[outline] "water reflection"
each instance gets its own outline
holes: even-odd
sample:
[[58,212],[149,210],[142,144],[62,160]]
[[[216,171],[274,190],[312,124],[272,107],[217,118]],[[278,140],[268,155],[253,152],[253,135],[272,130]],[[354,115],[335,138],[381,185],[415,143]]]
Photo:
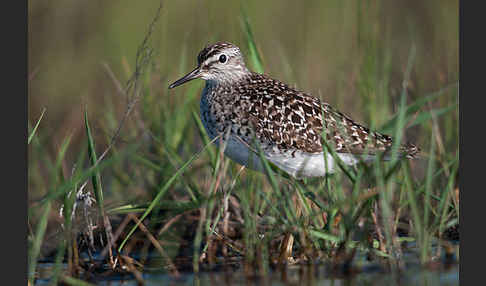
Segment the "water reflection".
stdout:
[[[457,263],[448,265],[442,264],[438,267],[430,267],[426,268],[419,265],[407,265],[407,270],[397,275],[386,271],[378,265],[365,267],[358,271],[345,275],[334,272],[331,266],[322,264],[298,265],[284,267],[272,270],[266,276],[249,276],[245,274],[243,267],[236,269],[228,267],[220,271],[210,271],[197,274],[191,273],[181,273],[180,277],[176,279],[168,274],[159,272],[154,269],[143,272],[144,285],[208,285],[212,286],[219,285],[330,285],[334,286],[343,285],[347,286],[362,285],[459,285],[459,268]],[[99,285],[139,285],[133,276],[125,275],[116,275],[101,276],[97,280],[90,282]],[[53,263],[41,263],[38,274],[48,278],[53,268]],[[38,279],[35,285],[46,285],[50,282],[46,279]]]

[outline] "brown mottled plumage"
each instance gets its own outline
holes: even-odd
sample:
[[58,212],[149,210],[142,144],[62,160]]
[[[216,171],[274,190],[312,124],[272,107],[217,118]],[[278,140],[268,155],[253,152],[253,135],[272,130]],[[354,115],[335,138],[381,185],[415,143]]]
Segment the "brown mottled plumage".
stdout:
[[[253,169],[261,169],[258,158],[254,157],[253,138],[256,138],[268,159],[292,175],[297,176],[320,176],[333,171],[333,165],[324,166],[321,135],[324,129],[325,139],[348,165],[356,164],[361,159],[369,160],[379,152],[388,152],[392,144],[392,138],[386,135],[371,131],[317,98],[288,86],[288,85],[265,75],[255,73],[247,70],[239,48],[225,41],[205,47],[198,55],[198,68],[169,87],[172,88],[194,78],[200,77],[207,81],[201,99],[201,118],[211,139],[220,134],[225,134],[229,130],[229,138],[223,138],[229,142],[226,152],[230,157],[241,164],[246,165],[253,159]],[[418,152],[418,148],[411,144],[400,147],[401,155],[412,159]]]

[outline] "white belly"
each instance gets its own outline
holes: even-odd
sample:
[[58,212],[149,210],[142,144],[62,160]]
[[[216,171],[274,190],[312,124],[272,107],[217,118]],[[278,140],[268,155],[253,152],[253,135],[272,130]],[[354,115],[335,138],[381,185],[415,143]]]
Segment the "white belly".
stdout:
[[[294,157],[290,153],[282,153],[277,151],[275,152],[265,152],[264,154],[266,159],[290,175],[296,178],[309,177],[320,177],[335,172],[337,166],[333,157],[329,154],[327,154],[327,169],[326,166],[326,161],[323,154],[324,153],[314,154],[296,151]],[[257,171],[263,172],[263,166],[258,155],[247,147],[240,139],[230,136],[225,148],[225,155],[227,156],[237,163]],[[358,163],[358,159],[349,154],[338,154],[339,158],[347,165],[353,165]]]
[[[332,155],[328,153],[325,155],[322,153],[315,154],[297,151],[293,157],[285,153],[281,153],[267,154],[267,159],[289,174],[296,178],[309,177],[321,177],[336,171],[337,165]],[[343,163],[347,165],[353,165],[359,162],[353,155],[345,154],[338,154],[338,156]]]

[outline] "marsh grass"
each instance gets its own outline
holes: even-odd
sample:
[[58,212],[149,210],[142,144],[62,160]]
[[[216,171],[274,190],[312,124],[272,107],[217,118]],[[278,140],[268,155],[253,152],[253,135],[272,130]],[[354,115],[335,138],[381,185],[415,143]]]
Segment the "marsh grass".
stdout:
[[[102,119],[104,130],[90,128],[93,116],[85,110],[84,118],[85,136],[73,165],[67,164],[66,155],[71,146],[71,137],[67,135],[53,159],[45,149],[48,138],[42,134],[42,117],[50,111],[44,109],[33,128],[29,127],[28,145],[33,145],[29,154],[33,156],[29,169],[31,185],[46,191],[28,210],[29,226],[34,226],[29,234],[29,282],[34,285],[39,257],[53,257],[55,269],[49,279],[54,284],[59,280],[75,285],[86,285],[82,280],[96,272],[89,263],[131,273],[138,281],[144,269],[163,269],[175,277],[187,270],[197,272],[237,260],[249,276],[264,276],[277,267],[292,263],[328,263],[338,272],[349,274],[358,255],[363,254],[397,274],[405,268],[404,252],[410,243],[416,243],[415,252],[423,266],[441,259],[442,245],[449,245],[445,230],[459,226],[459,198],[457,184],[459,159],[457,149],[458,140],[443,126],[457,126],[457,116],[448,116],[457,110],[457,84],[440,85],[436,92],[412,96],[411,80],[417,63],[417,50],[413,43],[409,45],[408,58],[401,77],[399,97],[392,97],[391,62],[395,60],[393,51],[384,48],[378,37],[377,23],[359,26],[358,34],[364,53],[359,72],[358,93],[365,105],[366,114],[373,129],[392,135],[395,140],[389,161],[383,162],[380,157],[372,164],[361,163],[356,167],[348,167],[341,162],[332,147],[324,141],[324,148],[338,161],[339,171],[323,178],[296,180],[283,173],[262,157],[264,174],[244,169],[223,156],[224,144],[213,144],[218,138],[210,141],[199,118],[198,103],[202,83],[194,82],[169,93],[154,59],[150,38],[152,27],[159,16],[158,12],[141,44],[143,52],[137,55],[134,68],[125,62],[126,73],[134,72],[125,85],[111,72],[111,82],[128,101],[123,117],[111,105]],[[257,71],[269,70],[263,62],[254,28],[245,8],[241,10],[240,28],[245,40],[242,45],[248,52],[249,65]],[[398,147],[405,141],[407,130],[412,127],[421,128],[418,144],[425,143],[419,158],[410,162],[399,157]],[[72,212],[84,206],[77,194],[81,190],[92,191],[95,199],[95,216]],[[60,234],[53,250],[41,254],[49,224]],[[182,46],[179,70],[182,75],[187,68],[188,47]],[[369,19],[368,13],[378,13],[368,4],[358,10],[358,20]],[[76,226],[79,220],[92,219],[96,230]],[[82,252],[105,253],[101,258],[79,259]],[[100,140],[111,150],[98,160]],[[291,245],[292,253],[282,261],[282,245]],[[62,207],[62,228],[51,218]],[[48,169],[49,179],[42,179],[41,162]],[[131,89],[138,100],[131,102],[128,93]],[[112,139],[120,133],[122,137],[119,141]]]

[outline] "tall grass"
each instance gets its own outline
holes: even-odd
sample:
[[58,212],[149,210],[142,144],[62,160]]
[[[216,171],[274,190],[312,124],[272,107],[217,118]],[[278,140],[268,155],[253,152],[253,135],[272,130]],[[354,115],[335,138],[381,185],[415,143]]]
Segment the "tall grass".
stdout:
[[[194,81],[169,92],[166,83],[190,70],[200,45],[184,44],[177,49],[169,49],[171,43],[157,42],[156,32],[146,43],[146,55],[141,66],[136,55],[132,65],[123,55],[106,65],[107,81],[118,97],[109,100],[105,114],[96,112],[97,105],[88,102],[89,113],[80,116],[83,135],[67,136],[55,153],[48,151],[51,142],[43,112],[35,117],[36,123],[29,136],[29,225],[35,226],[29,235],[29,282],[34,284],[39,258],[52,256],[56,266],[50,281],[83,284],[73,278],[79,274],[76,267],[87,268],[76,256],[83,248],[85,230],[76,226],[83,214],[76,213],[71,221],[73,210],[81,206],[77,193],[87,180],[86,191],[94,191],[97,207],[95,240],[111,241],[105,220],[98,220],[106,216],[113,226],[113,268],[122,267],[139,279],[144,267],[161,268],[176,276],[181,268],[199,272],[212,265],[239,259],[248,275],[267,275],[276,264],[326,261],[343,272],[361,253],[373,257],[394,271],[400,271],[405,265],[403,255],[409,244],[416,244],[415,252],[423,266],[437,258],[447,229],[458,225],[459,211],[457,181],[459,159],[457,153],[457,86],[455,82],[437,82],[433,89],[421,87],[417,81],[424,52],[420,43],[406,42],[406,55],[392,48],[391,40],[379,38],[387,28],[375,16],[384,12],[370,2],[357,1],[359,55],[353,55],[356,67],[350,71],[353,97],[359,99],[364,108],[355,112],[373,129],[392,135],[395,141],[390,162],[377,161],[370,165],[364,163],[352,168],[340,163],[338,172],[323,178],[296,180],[283,173],[262,157],[265,173],[244,169],[223,156],[224,144],[217,146],[210,141],[199,118],[199,96],[203,82]],[[249,5],[238,13],[237,37],[233,38],[247,56],[248,63],[255,71],[278,75],[281,67],[272,62],[275,56],[269,46],[255,10]],[[110,153],[98,163],[97,152],[109,146],[125,113],[128,85],[140,95]],[[411,162],[398,157],[399,144],[411,139],[423,149],[420,158]],[[63,234],[52,253],[41,254],[48,232],[57,227]],[[309,11],[309,19],[318,11],[337,8],[329,4],[315,3],[314,11]],[[63,229],[51,218],[63,206]],[[152,28],[164,35],[171,31],[166,21]],[[299,62],[289,55],[284,60],[297,69]],[[324,93],[322,100],[336,102],[333,93]],[[347,101],[348,95],[337,89],[335,96]],[[324,144],[326,150],[339,160],[331,146]],[[138,75],[137,85],[130,76],[133,71]],[[50,175],[47,180],[42,175],[45,167]],[[162,45],[156,53],[152,45]],[[402,65],[398,73],[394,61]],[[356,106],[344,105],[348,112]],[[285,253],[285,246],[290,247],[292,253]],[[62,263],[72,265],[65,271]],[[171,58],[163,56],[170,50]],[[456,126],[451,131],[445,126]],[[161,17],[170,17],[165,11]]]

